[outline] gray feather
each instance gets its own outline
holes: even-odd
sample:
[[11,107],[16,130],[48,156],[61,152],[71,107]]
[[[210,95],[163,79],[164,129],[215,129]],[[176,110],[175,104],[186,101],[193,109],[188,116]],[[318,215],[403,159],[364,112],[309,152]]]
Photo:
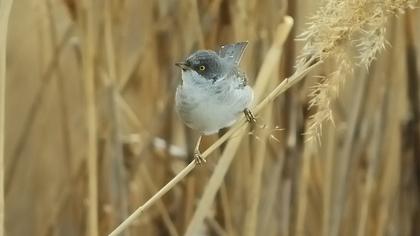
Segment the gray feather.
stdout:
[[235,43],[222,46],[221,47],[219,51],[219,56],[237,65],[239,64],[243,54],[247,46],[248,42],[237,42],[239,43]]

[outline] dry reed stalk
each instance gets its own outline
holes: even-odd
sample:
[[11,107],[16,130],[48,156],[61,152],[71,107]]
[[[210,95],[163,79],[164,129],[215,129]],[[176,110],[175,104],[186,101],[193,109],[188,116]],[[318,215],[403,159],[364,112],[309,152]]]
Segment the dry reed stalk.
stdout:
[[222,227],[215,219],[211,218],[207,218],[206,221],[206,222],[209,226],[213,232],[215,232],[216,235],[221,236],[226,236],[227,234],[227,233]]
[[[253,111],[257,115],[263,108],[272,102],[282,93],[300,81],[312,70],[323,62],[314,57],[310,57],[307,62],[301,65],[292,76],[283,80],[280,84],[257,105]],[[153,196],[147,201],[139,207],[123,222],[112,232],[109,234],[110,236],[117,235],[127,228],[134,220],[166,193],[171,189],[189,173],[194,169],[196,165],[194,161],[193,161],[181,171],[164,186]],[[243,116],[228,132],[221,137],[207,149],[202,154],[204,159],[226,141],[233,135],[247,124],[246,120]]]
[[294,234],[299,236],[300,235],[306,235],[307,224],[305,224],[305,220],[307,215],[308,193],[308,187],[310,184],[310,175],[312,160],[312,156],[313,154],[310,149],[306,147],[302,155],[302,168],[298,185],[298,194],[297,205],[296,207],[297,209],[295,225],[295,230]]
[[[377,181],[378,164],[380,157],[380,146],[383,141],[382,128],[384,119],[382,119],[381,112],[383,109],[383,104],[380,105],[381,110],[378,109],[375,113],[374,117],[373,138],[372,137],[373,143],[371,151],[368,155],[367,172],[366,174],[367,178],[362,194],[362,200],[359,220],[357,224],[357,236],[362,236],[366,235],[367,230],[367,226],[369,222],[369,218],[368,218],[370,211],[371,203],[374,196],[373,192],[374,190],[375,184]],[[381,99],[382,103],[383,103],[383,99]]]
[[82,55],[84,81],[85,97],[86,101],[87,127],[87,152],[86,156],[87,160],[88,182],[88,211],[87,220],[88,234],[91,236],[99,236],[98,227],[98,174],[97,157],[98,153],[97,146],[97,123],[95,91],[95,66],[96,29],[97,21],[94,0],[86,0],[82,3],[83,7],[79,12],[85,13],[84,18],[84,35],[85,37],[83,42]]
[[126,171],[124,165],[124,155],[123,151],[121,130],[120,126],[121,120],[118,107],[118,98],[120,98],[120,94],[117,87],[118,81],[118,76],[116,54],[114,43],[113,21],[114,15],[112,11],[112,0],[106,0],[104,10],[104,23],[106,63],[108,71],[105,77],[105,88],[107,92],[108,106],[110,129],[110,154],[104,163],[107,162],[108,172],[104,171],[104,182],[109,182],[109,194],[110,201],[116,213],[114,217],[118,222],[126,218],[128,214],[128,180]]
[[385,235],[389,233],[391,225],[389,223],[392,216],[392,211],[397,201],[397,191],[400,185],[401,167],[400,155],[401,145],[400,125],[403,118],[402,115],[403,108],[399,106],[404,98],[403,88],[403,81],[399,79],[405,74],[404,67],[405,63],[396,63],[396,58],[399,58],[399,54],[404,51],[404,39],[405,35],[399,31],[402,28],[396,26],[401,25],[393,22],[392,26],[393,36],[391,43],[393,43],[392,51],[387,70],[388,76],[386,81],[385,98],[384,102],[386,106],[382,113],[387,118],[384,122],[384,127],[386,127],[383,132],[384,137],[384,141],[381,154],[384,160],[382,168],[381,181],[379,185],[378,197],[382,200],[379,203],[377,223],[375,229],[375,235]]
[[[418,31],[416,31],[414,27],[419,21],[419,14],[409,12],[406,16],[405,22],[406,44],[406,52],[405,59],[406,57],[407,81],[407,93],[410,113],[411,113],[409,121],[406,121],[403,141],[405,144],[402,152],[406,157],[403,159],[413,159],[413,169],[416,173],[416,182],[420,184],[420,160],[416,157],[420,156],[420,131],[420,93],[419,89],[420,81],[420,69],[418,68],[420,43]],[[415,219],[406,219],[400,218],[400,222],[408,222],[405,224],[420,225],[420,211],[419,202],[410,205],[411,213],[416,216]],[[411,232],[412,235],[420,235],[420,227],[412,227]],[[415,188],[411,188],[413,192],[417,192],[417,197],[420,193],[420,187]],[[406,178],[403,173],[402,179]],[[402,204],[404,207],[406,201],[403,200],[404,204]],[[405,171],[403,172],[407,173],[409,172]],[[411,152],[411,154],[406,154]]]
[[227,236],[235,236],[233,224],[232,219],[232,207],[230,206],[228,197],[227,188],[225,183],[223,183],[220,190],[220,197],[221,207],[223,211],[224,224],[227,232]]
[[[265,202],[265,206],[262,211],[262,215],[260,218],[261,226],[258,228],[260,229],[256,235],[271,235],[276,232],[269,233],[271,229],[272,232],[274,230],[268,226],[274,222],[279,228],[278,230],[287,228],[289,223],[281,224],[288,221],[286,216],[289,214],[284,214],[285,217],[282,217],[281,221],[282,222],[278,223],[276,218],[273,217],[277,204],[281,205],[285,202],[286,205],[290,202],[286,199],[282,199],[282,197],[278,195],[279,190],[283,185],[281,176],[283,172],[285,159],[283,153],[281,153],[276,162],[270,176],[271,183],[265,188],[268,189],[265,198],[266,198]],[[289,235],[285,232],[283,232],[279,235]]]
[[[59,63],[59,58],[57,58],[58,63],[56,68],[57,84],[57,89],[59,92],[59,98],[60,106],[61,120],[62,138],[64,142],[64,153],[63,158],[66,163],[66,166],[71,167],[70,161],[72,156],[71,143],[71,131],[69,125],[69,109],[67,99],[67,92],[65,86],[63,74],[60,68]],[[51,46],[51,50],[54,56],[56,54],[55,50],[57,50],[59,42],[58,41],[58,34],[56,26],[54,23],[53,11],[52,6],[52,0],[48,0],[44,3],[48,14],[47,20],[47,24],[49,29],[50,34]],[[71,168],[69,168],[68,176],[72,175],[70,172]]]
[[350,117],[348,123],[348,128],[344,142],[343,147],[340,151],[340,162],[337,163],[336,170],[336,184],[334,193],[333,198],[332,227],[330,231],[331,235],[340,235],[339,231],[342,221],[341,221],[344,210],[343,210],[346,203],[347,185],[349,176],[349,172],[352,154],[352,150],[356,128],[357,122],[360,116],[361,108],[363,102],[366,95],[367,83],[368,79],[367,75],[363,75],[359,74],[358,79],[355,90],[354,99],[350,112]]
[[4,169],[5,151],[4,146],[5,140],[5,121],[6,113],[5,115],[6,95],[6,62],[7,42],[8,24],[13,0],[2,0],[0,3],[0,236],[3,236],[5,233],[4,221],[5,213],[4,194],[5,195],[4,187],[5,167]]
[[291,223],[291,216],[292,206],[290,205],[292,194],[292,181],[290,180],[286,180],[282,187],[282,197],[281,208],[282,214],[280,215],[285,216],[280,219],[280,229],[278,229],[278,233],[276,234],[272,234],[273,236],[278,234],[285,235],[290,235]]
[[185,205],[184,211],[184,215],[182,225],[182,233],[187,227],[189,219],[190,220],[193,213],[193,209],[194,205],[189,203],[191,203],[195,201],[195,195],[197,190],[196,187],[196,181],[200,181],[195,178],[191,177],[187,177],[186,182],[185,194],[184,201],[183,201]]
[[[262,183],[263,175],[264,164],[265,158],[267,154],[267,143],[270,138],[270,130],[266,127],[262,131],[255,134],[260,138],[257,141],[257,146],[253,155],[255,161],[251,174],[251,182],[248,187],[248,191],[250,203],[250,207],[245,216],[245,220],[244,235],[249,236],[257,235],[257,226],[260,221],[259,218],[259,208],[261,200]],[[261,118],[269,124],[273,123],[272,115],[273,111],[273,107],[267,107],[262,111]]]
[[[205,43],[204,39],[203,30],[200,23],[199,25],[198,23],[193,25],[195,26],[194,28],[195,34],[197,37],[198,43],[198,47],[200,48],[204,48]],[[198,0],[189,0],[189,3],[193,12],[192,20],[195,22],[200,22],[200,15],[199,11],[198,4],[197,5]]]
[[330,229],[329,227],[331,219],[332,206],[331,202],[333,185],[334,173],[334,162],[336,141],[336,136],[333,127],[329,126],[327,130],[326,134],[328,142],[326,143],[325,166],[323,193],[322,228],[322,236],[328,236]]
[[[65,166],[67,167],[63,174],[67,178],[60,190],[58,190],[50,209],[46,209],[45,213],[48,217],[44,217],[44,222],[45,228],[41,231],[40,235],[45,235],[50,234],[53,230],[57,228],[56,223],[66,201],[67,201],[71,191],[73,182],[72,181],[72,160],[74,157],[72,154],[73,150],[71,148],[71,129],[69,121],[70,116],[69,107],[70,101],[66,100],[68,96],[64,77],[62,69],[60,67],[60,58],[57,58],[56,67],[52,72],[51,78],[52,77],[56,76],[56,88],[58,92],[60,124],[61,137],[63,141],[63,149],[62,160]],[[46,22],[46,26],[50,42],[49,49],[53,58],[56,55],[59,48],[59,34],[57,26],[55,23],[53,7],[53,0],[48,0],[44,2],[39,2],[40,7],[44,8],[47,13]],[[41,17],[43,16],[42,11],[40,13]],[[47,62],[51,64],[51,61]]]

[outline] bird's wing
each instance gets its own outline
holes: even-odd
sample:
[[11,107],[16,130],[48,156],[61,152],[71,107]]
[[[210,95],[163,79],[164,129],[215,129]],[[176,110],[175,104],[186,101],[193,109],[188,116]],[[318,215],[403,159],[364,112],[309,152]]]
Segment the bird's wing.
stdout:
[[242,88],[248,85],[248,80],[246,76],[246,74],[241,71],[236,67],[233,67],[231,71],[227,74],[227,77],[230,78],[235,79],[237,84],[238,84],[238,88]]
[[219,56],[237,65],[239,64],[243,54],[247,46],[248,42],[244,41],[246,42],[241,42],[225,45],[221,46],[221,47],[219,51]]

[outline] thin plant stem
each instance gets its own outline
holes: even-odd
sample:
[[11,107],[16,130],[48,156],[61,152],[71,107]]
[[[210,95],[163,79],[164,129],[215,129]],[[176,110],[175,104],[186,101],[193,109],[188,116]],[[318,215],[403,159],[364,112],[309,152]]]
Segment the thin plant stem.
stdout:
[[6,57],[7,39],[8,23],[13,0],[4,0],[0,2],[0,236],[5,235],[4,228],[5,205],[4,202],[4,158],[5,153],[4,149],[5,137],[5,113],[6,91]]
[[117,86],[117,79],[119,75],[117,70],[113,31],[112,12],[111,0],[105,1],[104,14],[105,21],[104,25],[106,52],[108,74],[105,81],[108,93],[108,101],[109,117],[111,129],[110,128],[111,144],[111,154],[108,160],[110,166],[110,170],[104,181],[109,181],[111,187],[110,194],[113,204],[118,210],[115,217],[118,222],[126,218],[128,214],[128,200],[127,174],[124,167],[124,153],[121,139],[120,120],[120,116],[118,112],[118,98],[120,95]]
[[98,230],[98,185],[97,148],[97,124],[95,94],[95,46],[96,39],[95,36],[95,25],[96,25],[94,1],[92,0],[85,1],[87,11],[85,17],[85,38],[84,47],[82,52],[83,58],[84,79],[85,85],[85,92],[87,120],[87,152],[88,188],[88,214],[87,219],[88,235],[93,236],[99,235]]

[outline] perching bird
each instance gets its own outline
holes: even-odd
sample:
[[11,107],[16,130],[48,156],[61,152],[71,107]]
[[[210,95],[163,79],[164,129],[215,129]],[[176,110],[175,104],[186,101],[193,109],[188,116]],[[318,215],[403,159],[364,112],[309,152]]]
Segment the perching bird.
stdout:
[[216,133],[221,129],[230,126],[237,120],[241,113],[244,113],[248,121],[254,122],[255,118],[248,108],[253,100],[253,89],[248,85],[246,75],[239,68],[239,64],[248,42],[240,42],[227,45],[221,47],[218,53],[210,50],[200,50],[193,53],[183,62],[176,63],[182,70],[182,82],[178,87],[176,91],[176,109],[180,117],[187,126],[200,132],[200,136],[197,142],[194,152],[194,158],[197,164],[202,164],[204,161],[199,151],[199,147],[201,140],[201,135],[208,135]]

